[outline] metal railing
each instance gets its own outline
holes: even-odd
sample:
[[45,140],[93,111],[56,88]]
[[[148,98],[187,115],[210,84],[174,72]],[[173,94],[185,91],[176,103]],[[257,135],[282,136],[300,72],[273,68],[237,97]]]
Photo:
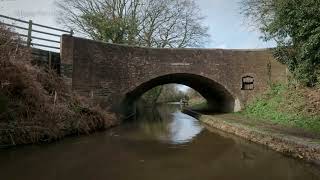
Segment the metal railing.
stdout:
[[13,31],[19,36],[25,38],[25,41],[22,41],[26,46],[31,47],[37,47],[57,50],[58,52],[60,49],[60,43],[62,34],[68,34],[73,35],[73,30],[69,31],[53,27],[43,25],[35,23],[31,20],[27,21],[7,16],[3,15],[0,15],[0,24],[2,24],[8,27],[13,28]]

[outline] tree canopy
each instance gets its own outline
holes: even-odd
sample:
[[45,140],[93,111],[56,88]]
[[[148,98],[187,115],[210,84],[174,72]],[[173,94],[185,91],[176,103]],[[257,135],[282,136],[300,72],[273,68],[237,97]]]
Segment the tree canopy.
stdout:
[[209,38],[208,32],[208,27],[202,24],[204,18],[201,14],[199,8],[194,0],[57,0],[56,2],[58,9],[58,22],[69,28],[73,29],[95,40],[101,40],[107,42],[152,47],[165,48],[201,47],[205,45]]
[[272,39],[277,42],[277,47],[275,50],[275,55],[280,62],[287,64],[289,69],[297,80],[303,85],[312,86],[319,85],[320,81],[320,0],[242,0],[242,11],[264,35],[263,39],[267,41]]

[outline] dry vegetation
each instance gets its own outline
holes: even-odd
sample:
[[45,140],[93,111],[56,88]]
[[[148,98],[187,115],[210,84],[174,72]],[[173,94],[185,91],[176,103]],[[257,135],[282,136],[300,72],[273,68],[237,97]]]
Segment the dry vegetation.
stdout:
[[57,76],[54,71],[47,68],[34,65],[31,64],[31,53],[29,49],[20,46],[18,42],[18,38],[4,27],[0,27],[0,145],[10,145],[34,143],[48,142],[60,139],[66,135],[77,134],[86,134],[100,129],[104,129],[116,124],[117,121],[114,115],[103,110],[86,99],[73,94],[61,77]]

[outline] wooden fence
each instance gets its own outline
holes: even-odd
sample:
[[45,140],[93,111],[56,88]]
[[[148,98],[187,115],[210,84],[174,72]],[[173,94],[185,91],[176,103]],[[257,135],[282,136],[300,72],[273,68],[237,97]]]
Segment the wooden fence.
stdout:
[[[13,31],[17,33],[23,39],[22,43],[29,47],[41,48],[45,48],[45,49],[50,51],[51,50],[60,51],[60,43],[62,34],[68,34],[73,35],[73,31],[71,30],[69,31],[53,27],[43,25],[35,23],[31,20],[28,21],[15,18],[3,15],[0,15],[0,24],[2,24],[13,29]],[[33,41],[37,40],[37,42]]]

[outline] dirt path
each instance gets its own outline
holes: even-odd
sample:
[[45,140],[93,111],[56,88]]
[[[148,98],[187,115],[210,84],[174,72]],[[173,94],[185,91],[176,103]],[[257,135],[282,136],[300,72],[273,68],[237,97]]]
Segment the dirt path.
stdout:
[[202,115],[198,118],[203,122],[211,127],[219,129],[228,133],[236,135],[246,139],[253,142],[265,145],[274,150],[284,154],[295,158],[302,159],[308,162],[320,165],[320,135],[304,131],[300,129],[294,128],[290,128],[267,122],[247,119],[247,118],[240,115],[234,114],[225,114],[221,115]]

